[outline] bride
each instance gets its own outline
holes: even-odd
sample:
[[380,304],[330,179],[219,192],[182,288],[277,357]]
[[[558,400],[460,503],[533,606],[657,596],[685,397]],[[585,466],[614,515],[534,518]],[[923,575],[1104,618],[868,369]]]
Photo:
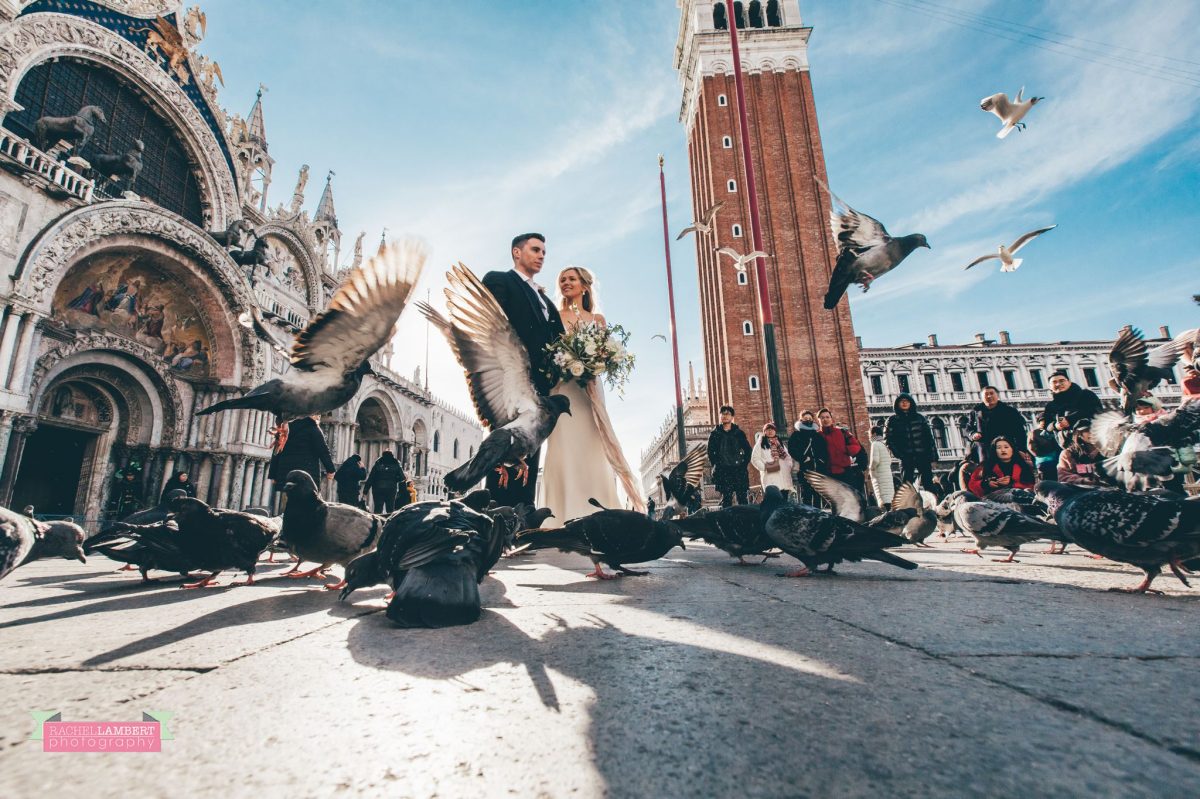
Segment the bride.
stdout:
[[[542,476],[544,487],[544,504],[556,514],[543,527],[560,526],[566,521],[599,511],[587,501],[592,497],[606,508],[623,508],[627,505],[618,497],[618,482],[633,509],[644,513],[645,507],[638,484],[620,448],[607,413],[599,377],[594,377],[584,388],[571,378],[556,386],[551,393],[567,395],[571,403],[571,415],[562,415],[548,441]],[[561,271],[557,280],[560,302],[559,312],[566,330],[587,323],[606,324],[603,316],[597,312],[593,274],[583,267],[569,266]]]

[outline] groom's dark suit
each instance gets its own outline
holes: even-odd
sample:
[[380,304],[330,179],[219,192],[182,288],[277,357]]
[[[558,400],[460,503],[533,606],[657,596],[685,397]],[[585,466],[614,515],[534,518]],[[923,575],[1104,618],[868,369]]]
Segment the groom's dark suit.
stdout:
[[[555,306],[544,293],[535,292],[514,268],[507,271],[491,271],[481,280],[497,300],[529,354],[531,379],[538,392],[546,396],[553,387],[555,382],[542,373],[548,362],[544,346],[554,341],[564,332],[563,324]],[[508,489],[501,489],[498,484],[498,474],[494,472],[487,477],[486,486],[499,504],[513,505],[525,502],[533,505],[540,454],[528,459],[529,471],[528,485],[523,485],[515,476],[515,470],[510,470]]]

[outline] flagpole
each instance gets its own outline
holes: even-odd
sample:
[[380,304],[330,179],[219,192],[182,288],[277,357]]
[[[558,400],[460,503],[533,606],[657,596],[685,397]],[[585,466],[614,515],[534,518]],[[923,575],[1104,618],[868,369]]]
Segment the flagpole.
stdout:
[[662,209],[665,257],[669,308],[671,343],[674,369],[678,450],[680,461],[686,456],[686,444],[679,354],[673,285],[673,280],[665,185],[664,156],[660,154],[658,160],[660,171],[660,189]]
[[[733,65],[742,154],[744,163],[750,214],[753,250],[763,252],[763,247],[754,169],[749,136],[748,121],[737,30],[737,19],[733,0],[725,0],[732,48]],[[783,402],[772,308],[770,303],[764,257],[755,258],[755,271],[758,293],[758,303],[762,322],[770,404],[777,430],[784,431],[788,428]]]

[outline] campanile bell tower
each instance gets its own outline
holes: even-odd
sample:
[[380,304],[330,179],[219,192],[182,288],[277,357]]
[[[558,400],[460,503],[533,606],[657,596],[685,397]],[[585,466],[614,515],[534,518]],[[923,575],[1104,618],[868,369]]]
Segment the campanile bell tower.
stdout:
[[[821,308],[837,251],[829,227],[829,200],[821,185],[827,180],[807,57],[807,45],[812,29],[801,26],[798,0],[755,0],[734,4],[744,76],[751,148],[756,176],[768,283],[775,324],[784,407],[791,423],[804,408],[830,407],[840,421],[865,438],[869,430],[856,341],[848,305],[844,299],[832,312]],[[739,273],[719,249],[728,246],[743,254],[753,250],[735,91],[728,18],[723,0],[676,0],[682,13],[674,63],[684,88],[679,119],[687,132],[694,219],[716,203],[724,201],[711,233],[695,235],[708,396],[713,418],[721,404],[734,404],[742,427],[751,433],[771,418],[766,366],[754,268]]]

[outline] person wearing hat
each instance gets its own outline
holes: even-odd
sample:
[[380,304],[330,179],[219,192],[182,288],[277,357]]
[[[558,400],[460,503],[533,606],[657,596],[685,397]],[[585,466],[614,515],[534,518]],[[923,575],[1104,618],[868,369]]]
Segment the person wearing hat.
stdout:
[[1095,393],[1072,382],[1066,370],[1058,369],[1050,375],[1051,400],[1047,405],[1044,412],[1048,428],[1059,437],[1060,446],[1065,447],[1070,445],[1070,430],[1081,421],[1089,421],[1102,410],[1101,401]]
[[1047,417],[1043,414],[1039,414],[1035,425],[1029,432],[1027,439],[1027,448],[1034,458],[1036,467],[1041,480],[1055,480],[1057,476],[1057,465],[1061,450],[1058,440],[1048,428]]
[[1153,421],[1164,413],[1162,404],[1160,400],[1152,395],[1147,395],[1137,399],[1135,403],[1134,418],[1135,423],[1141,423]]
[[713,467],[713,484],[722,497],[720,507],[729,507],[737,500],[738,504],[748,504],[749,479],[747,470],[752,450],[745,434],[735,422],[734,407],[724,404],[719,410],[719,422],[710,435],[707,448],[708,459]]
[[1108,484],[1097,470],[1096,465],[1104,458],[1094,443],[1089,423],[1082,423],[1073,430],[1071,445],[1061,451],[1057,466],[1057,482],[1093,487],[1103,486]]
[[786,443],[778,437],[775,425],[768,421],[763,427],[761,432],[757,434],[750,460],[752,466],[759,471],[763,490],[769,486],[776,486],[788,497],[795,489],[792,477],[793,461],[788,452]]

